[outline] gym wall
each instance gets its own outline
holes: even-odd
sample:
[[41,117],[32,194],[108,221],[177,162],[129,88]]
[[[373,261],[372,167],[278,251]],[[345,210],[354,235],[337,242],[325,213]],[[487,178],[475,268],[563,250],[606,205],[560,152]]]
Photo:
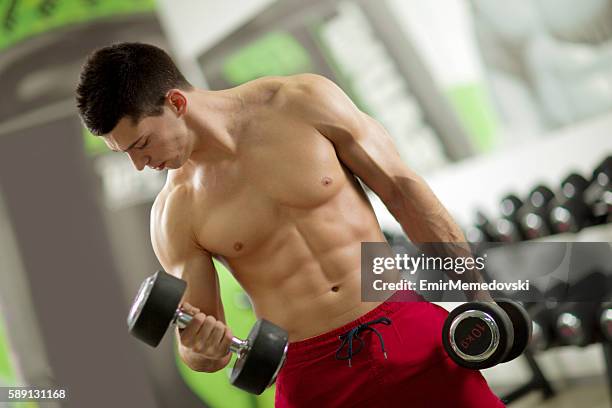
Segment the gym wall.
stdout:
[[[125,319],[134,288],[122,286],[141,278],[121,269],[113,252],[107,222],[118,215],[105,213],[101,180],[96,172],[100,140],[84,132],[74,106],[74,90],[81,64],[92,49],[117,41],[144,41],[166,46],[150,1],[89,3],[77,1],[54,2],[1,2],[0,15],[4,18],[0,46],[0,86],[5,96],[0,102],[0,154],[3,165],[0,171],[1,219],[3,224],[1,254],[3,283],[0,297],[2,324],[0,355],[3,384],[54,388],[65,387],[70,398],[63,401],[45,403],[44,406],[104,407],[121,405],[154,407],[173,406],[174,397],[182,398],[183,406],[203,406],[203,402],[184,385],[172,355],[173,344],[166,344],[169,355],[166,360],[148,357],[126,333]],[[132,269],[143,272],[155,259],[149,245],[140,257],[145,266]],[[171,387],[172,393],[161,391]]]

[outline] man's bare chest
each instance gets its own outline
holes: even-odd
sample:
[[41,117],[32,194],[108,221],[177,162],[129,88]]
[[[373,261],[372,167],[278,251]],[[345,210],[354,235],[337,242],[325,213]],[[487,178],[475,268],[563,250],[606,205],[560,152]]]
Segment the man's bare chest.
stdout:
[[320,135],[309,137],[289,137],[259,143],[255,140],[243,147],[238,159],[222,168],[212,169],[202,175],[200,194],[195,195],[193,226],[198,240],[203,247],[214,253],[228,257],[243,256],[272,241],[282,242],[296,228],[318,222],[323,222],[322,218],[330,215],[325,209],[347,186],[349,175],[338,159],[332,144]]

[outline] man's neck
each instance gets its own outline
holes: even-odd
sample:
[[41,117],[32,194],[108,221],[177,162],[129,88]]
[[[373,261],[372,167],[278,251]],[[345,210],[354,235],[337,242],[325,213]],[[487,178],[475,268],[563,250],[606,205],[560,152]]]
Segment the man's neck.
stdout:
[[236,152],[236,136],[243,120],[240,113],[244,108],[244,104],[240,95],[229,90],[219,91],[211,91],[196,89],[190,97],[190,106],[188,115],[185,120],[194,144],[191,157],[195,162],[210,162],[234,156]]

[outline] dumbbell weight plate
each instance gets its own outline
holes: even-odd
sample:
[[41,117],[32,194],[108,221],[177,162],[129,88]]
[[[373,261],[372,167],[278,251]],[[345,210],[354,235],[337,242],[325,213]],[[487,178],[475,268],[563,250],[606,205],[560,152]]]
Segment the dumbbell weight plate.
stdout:
[[600,163],[594,171],[589,187],[584,191],[584,200],[587,205],[591,209],[592,213],[595,218],[595,224],[605,223],[610,214],[612,190],[612,156],[608,156],[602,163]]
[[251,393],[259,395],[273,382],[285,359],[288,342],[288,337],[286,332],[275,325],[263,319],[259,319],[251,330],[247,338],[248,348],[237,359],[230,376],[230,382],[235,386]]
[[518,214],[524,203],[514,194],[510,194],[501,199],[500,205],[500,210],[502,217],[491,224],[492,235],[499,241],[508,243],[517,242],[523,240],[522,232],[519,227],[518,222]]
[[515,221],[517,220],[517,215],[520,209],[523,205],[523,203],[517,196],[513,194],[509,194],[502,198],[500,205],[500,211],[503,217]]
[[606,295],[608,282],[606,274],[598,270],[594,270],[575,282],[570,288],[568,293],[567,300],[558,310],[558,316],[556,320],[556,329],[558,338],[565,344],[584,347],[596,341],[597,336],[597,332],[596,328],[599,323],[597,313],[600,309],[601,302]]
[[612,340],[612,275],[607,275],[607,280],[605,294],[603,298],[602,302],[597,313],[598,319],[599,329],[601,334],[606,341],[611,342]]
[[527,239],[535,239],[550,233],[550,229],[548,223],[549,216],[547,212],[547,208],[554,197],[554,193],[548,188],[542,185],[540,185],[533,189],[528,198],[528,203],[521,208],[519,216],[520,224],[524,234]]
[[554,199],[551,203],[551,209],[549,214],[551,225],[554,231],[559,233],[568,232],[576,232],[589,225],[592,217],[590,210],[583,200],[584,192],[590,183],[585,178],[578,174],[572,173],[562,181],[559,197]]
[[529,343],[532,332],[532,324],[530,316],[522,306],[512,300],[506,299],[498,299],[497,303],[507,314],[513,326],[514,338],[511,348],[505,358],[503,358],[502,363],[513,360],[521,354],[523,353]]
[[612,302],[606,302],[601,306],[600,313],[600,320],[599,318],[600,329],[603,336],[607,341],[612,341]]
[[471,302],[459,306],[449,313],[444,325],[442,335],[443,344],[448,354],[458,365],[472,369],[483,369],[491,367],[501,362],[508,352],[513,341],[512,323],[502,308],[493,303],[485,302]]
[[186,289],[186,282],[162,271],[158,271],[153,275],[143,281],[130,310],[127,321],[129,332],[137,338],[153,347],[157,347],[166,332],[176,317],[176,313],[182,297]]

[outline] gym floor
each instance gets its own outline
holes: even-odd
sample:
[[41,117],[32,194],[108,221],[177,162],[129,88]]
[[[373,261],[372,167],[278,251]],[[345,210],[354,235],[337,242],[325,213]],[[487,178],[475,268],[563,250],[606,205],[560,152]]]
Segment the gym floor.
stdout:
[[[577,407],[592,408],[610,408],[608,390],[605,383],[596,382],[570,386],[549,400],[543,401],[538,393],[532,393],[517,401],[508,406],[512,408],[531,408],[535,407],[542,408],[573,408]],[[556,389],[561,390],[561,387],[557,384]]]

